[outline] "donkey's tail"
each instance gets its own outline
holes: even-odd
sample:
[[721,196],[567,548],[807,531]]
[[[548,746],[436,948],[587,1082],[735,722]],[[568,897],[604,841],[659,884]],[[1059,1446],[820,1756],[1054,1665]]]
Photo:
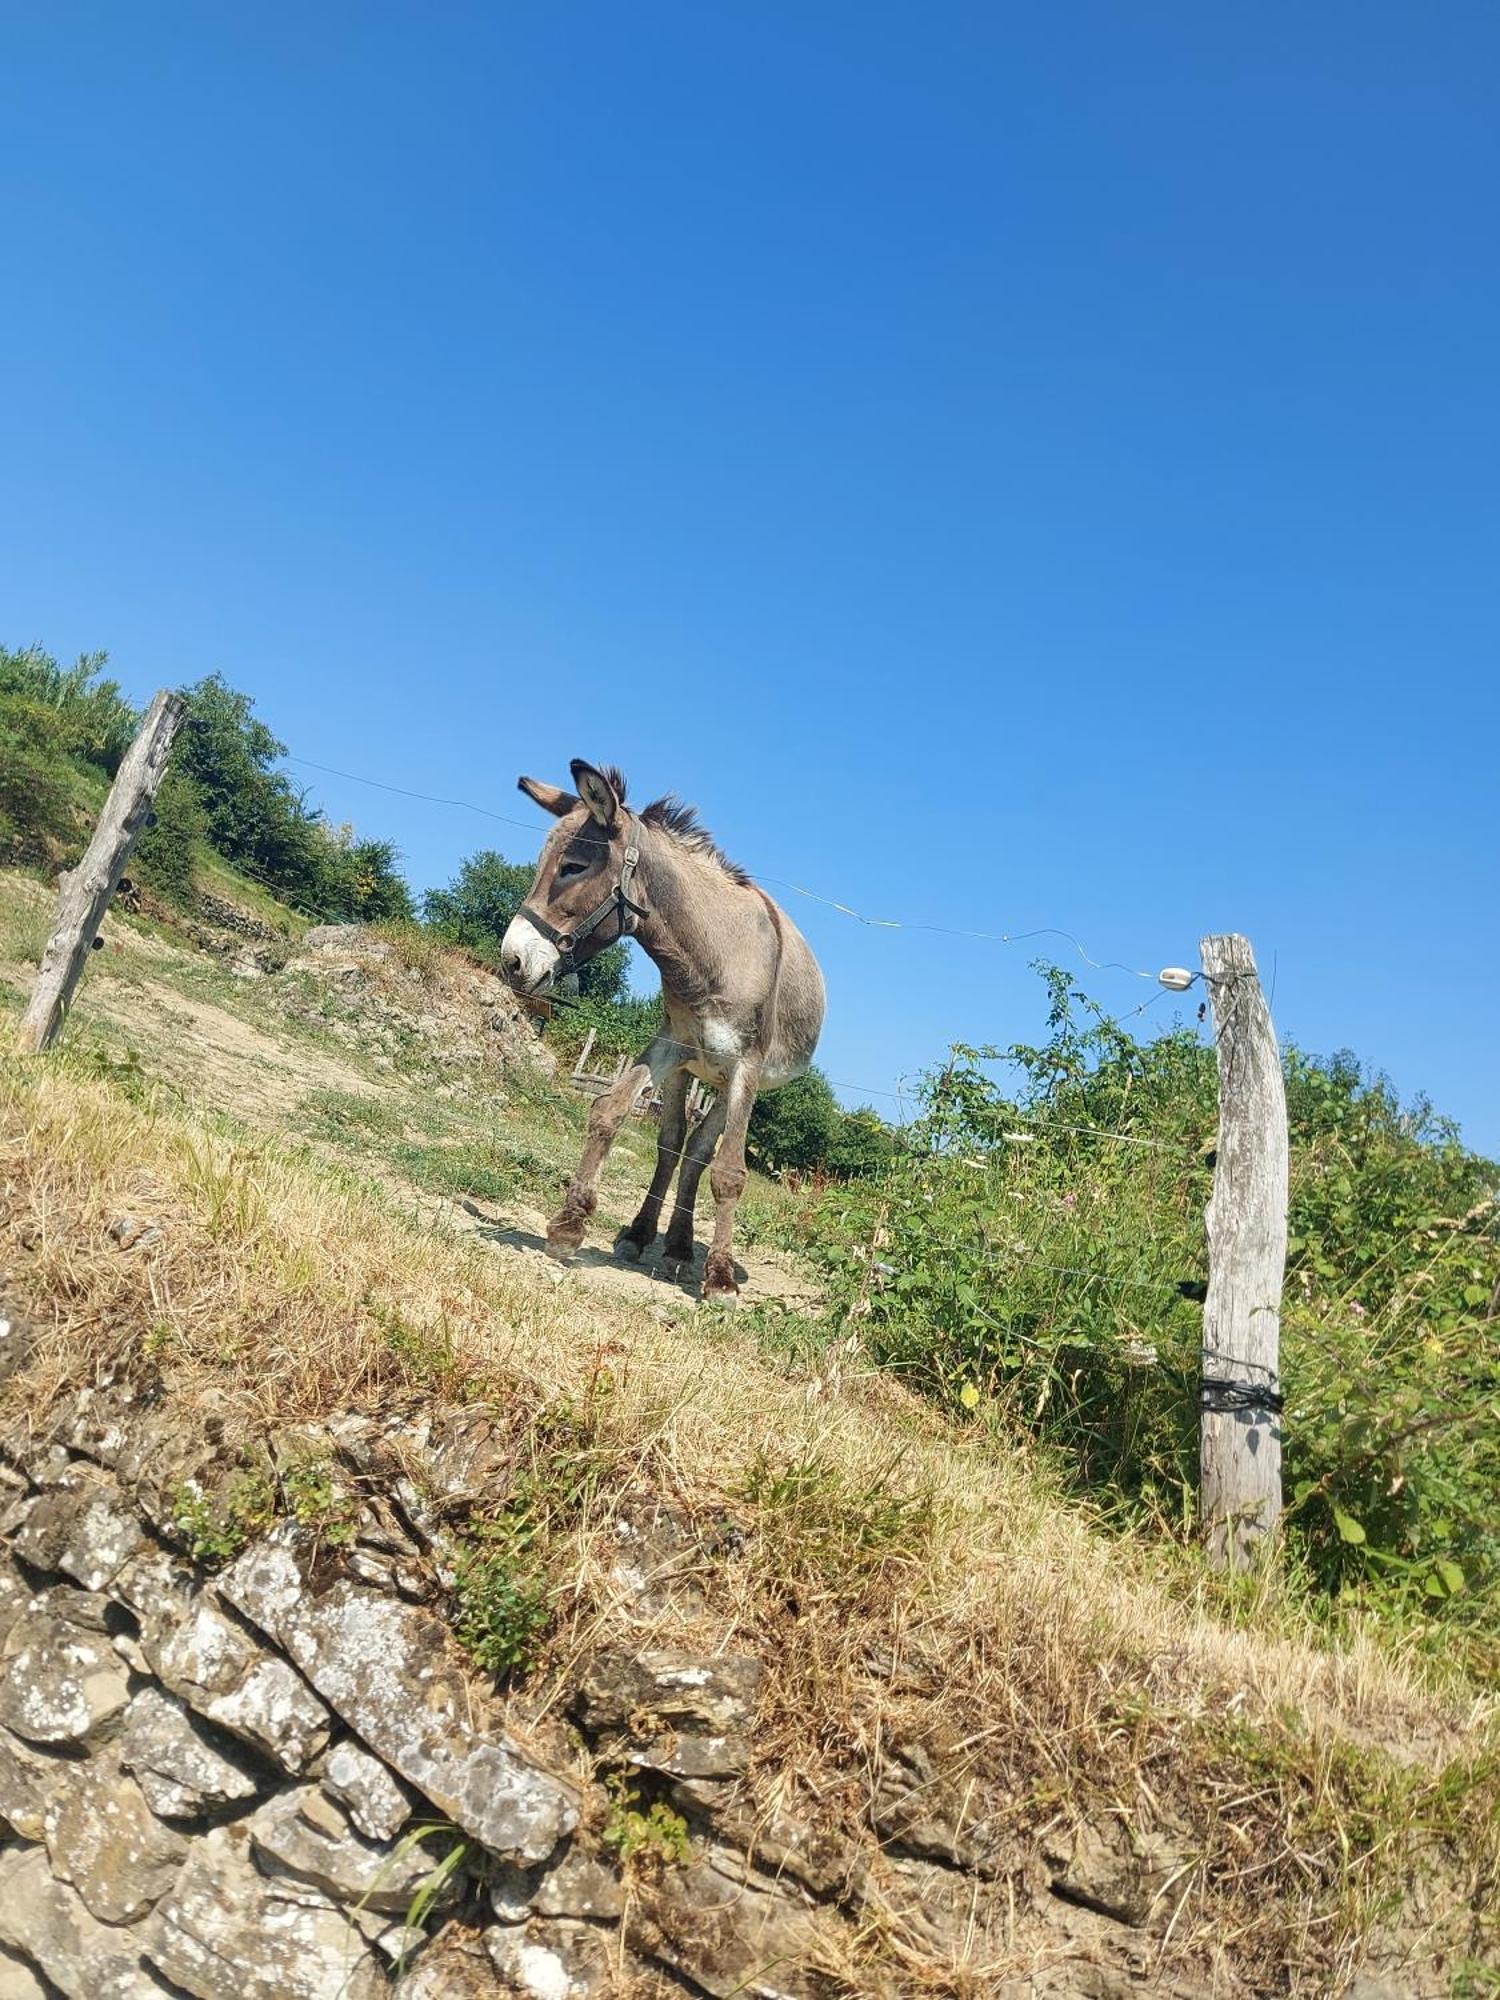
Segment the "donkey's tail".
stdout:
[[766,906],[776,937],[776,952],[773,973],[761,1016],[761,1039],[763,1047],[763,1058],[768,1058],[773,1048],[778,1018],[780,990],[785,953],[785,939],[782,914],[774,900],[756,885],[756,892]]

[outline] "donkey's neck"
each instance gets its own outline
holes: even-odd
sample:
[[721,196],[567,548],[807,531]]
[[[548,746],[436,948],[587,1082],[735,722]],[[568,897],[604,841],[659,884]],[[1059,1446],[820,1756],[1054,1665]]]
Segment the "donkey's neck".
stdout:
[[639,839],[641,859],[636,877],[648,915],[637,923],[636,940],[655,963],[670,997],[694,1009],[713,999],[725,963],[716,933],[715,910],[721,888],[726,903],[738,893],[738,884],[699,856],[683,850],[664,830],[642,824]]

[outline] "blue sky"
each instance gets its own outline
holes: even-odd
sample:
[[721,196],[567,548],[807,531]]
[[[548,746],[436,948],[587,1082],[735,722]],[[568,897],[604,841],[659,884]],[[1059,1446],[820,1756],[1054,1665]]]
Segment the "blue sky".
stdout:
[[[1244,929],[1275,978],[1278,1028],[1314,1050],[1349,1045],[1500,1151],[1496,841],[1500,285],[1496,256],[1500,17],[1490,5],[1042,6],[83,6],[55,0],[5,10],[0,87],[4,130],[0,638],[68,654],[101,646],[133,694],[221,669],[303,758],[535,821],[516,774],[561,779],[573,754],[621,763],[640,798],[671,787],[694,799],[737,859],[877,914],[1007,932],[1062,925],[1102,960],[1194,964],[1202,930]],[[1036,949],[873,930],[789,896],[830,977],[825,1066],[841,1084],[889,1090],[958,1039],[1005,1042],[1040,1028]],[[478,844],[529,855],[527,833],[300,770],[331,815],[397,838],[418,887],[442,880]],[[1150,996],[1144,981],[1078,966],[1112,1010]]]

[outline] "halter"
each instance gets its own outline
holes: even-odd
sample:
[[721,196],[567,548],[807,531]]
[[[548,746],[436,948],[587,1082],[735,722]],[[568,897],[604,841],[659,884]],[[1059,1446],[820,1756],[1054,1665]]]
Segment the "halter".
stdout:
[[632,934],[631,918],[644,919],[650,912],[633,899],[630,892],[640,856],[638,843],[639,821],[631,814],[621,870],[607,898],[570,931],[560,932],[528,904],[523,904],[517,913],[558,949],[560,956],[553,975],[555,981],[579,970],[576,957],[577,949],[597,928],[612,911],[617,915],[618,928],[615,941]]

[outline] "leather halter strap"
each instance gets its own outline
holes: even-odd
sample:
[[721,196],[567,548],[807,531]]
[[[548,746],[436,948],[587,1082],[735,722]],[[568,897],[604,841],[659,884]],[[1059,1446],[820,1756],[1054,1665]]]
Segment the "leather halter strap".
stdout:
[[640,824],[633,814],[629,818],[622,866],[608,896],[570,931],[559,931],[527,903],[517,912],[558,949],[560,955],[553,978],[564,977],[578,970],[577,949],[599,926],[612,911],[616,914],[618,927],[612,943],[633,933],[632,919],[644,919],[650,912],[631,897],[631,891],[640,856],[639,843]]

